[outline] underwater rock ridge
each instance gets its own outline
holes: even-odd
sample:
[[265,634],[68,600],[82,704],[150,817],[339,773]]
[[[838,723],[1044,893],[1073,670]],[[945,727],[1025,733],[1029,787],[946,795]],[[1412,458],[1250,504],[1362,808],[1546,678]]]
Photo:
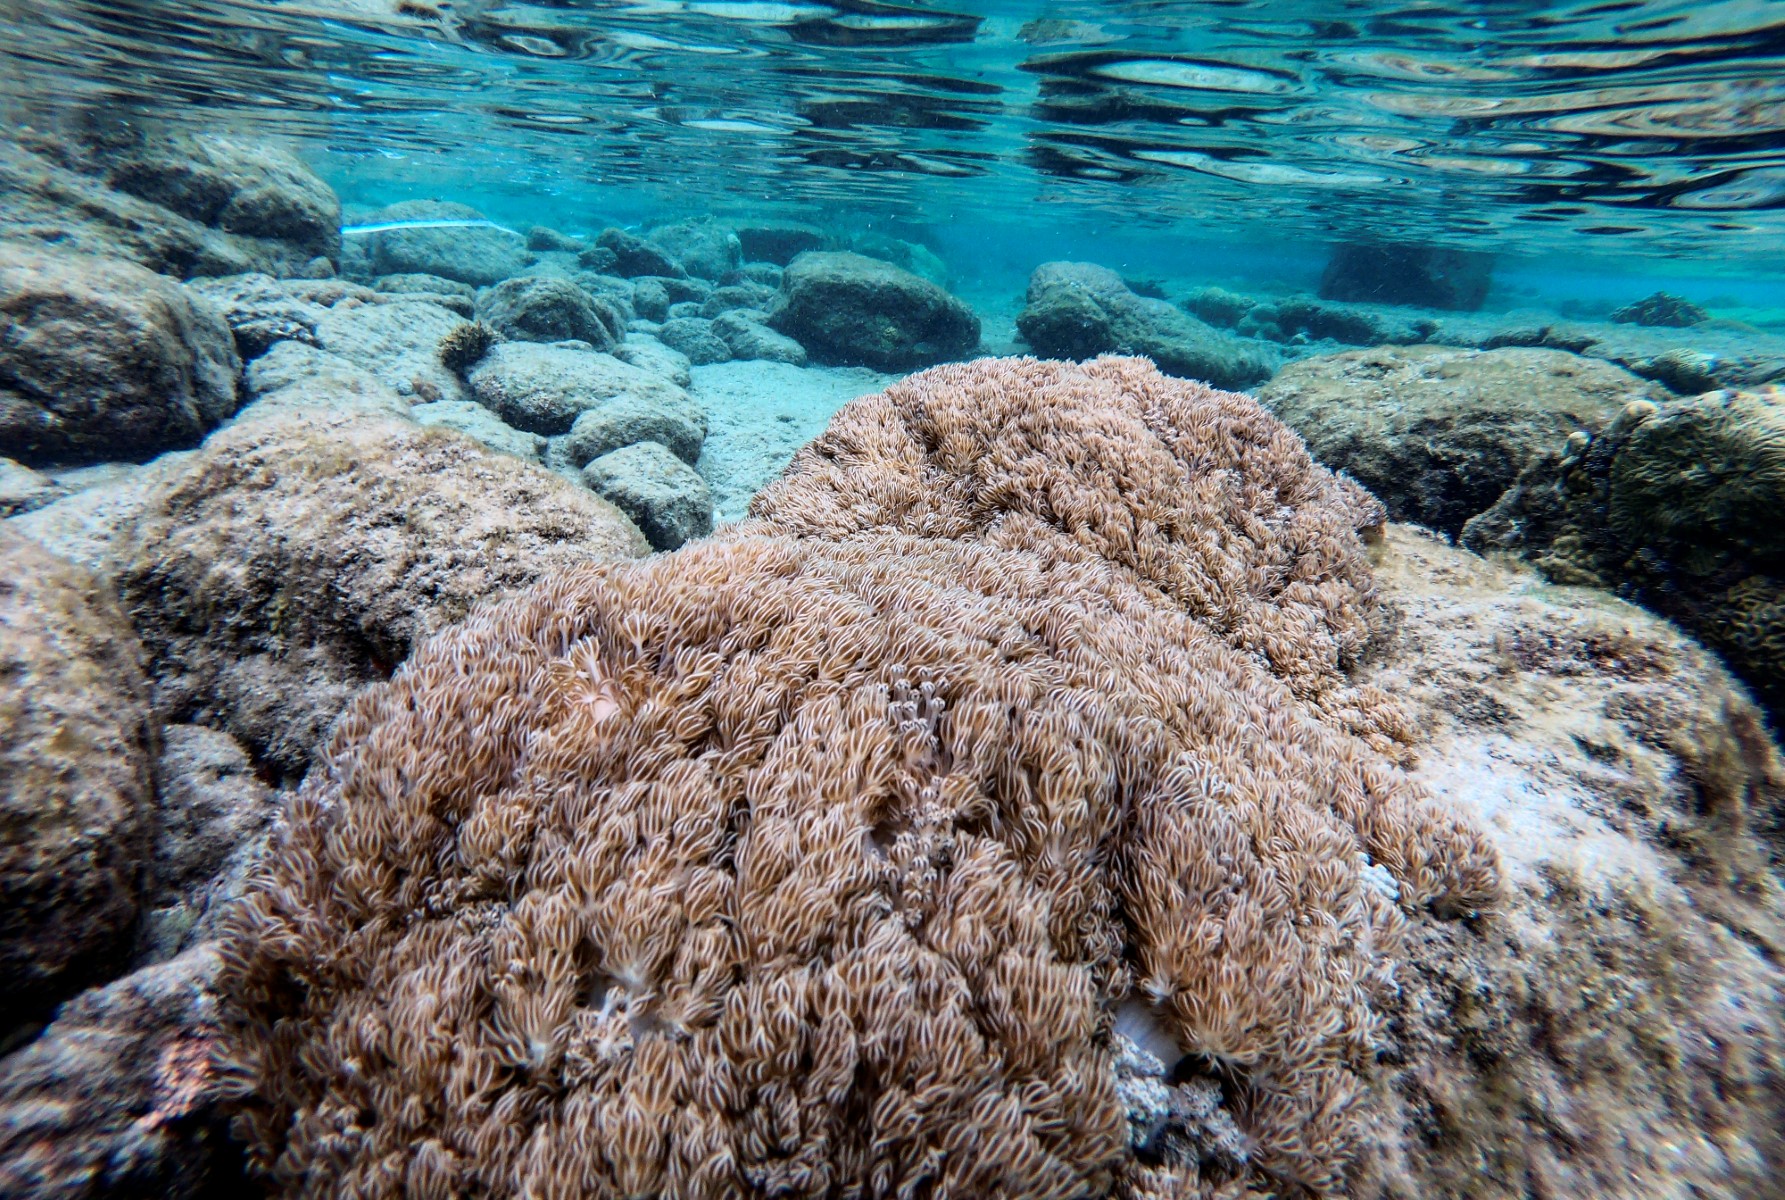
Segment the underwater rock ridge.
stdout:
[[[1389,965],[1406,924],[1491,904],[1500,892],[1495,854],[1472,825],[1411,786],[1393,764],[1409,732],[1396,703],[1341,671],[1369,636],[1373,589],[1358,532],[1381,522],[1375,501],[1311,461],[1298,440],[1249,398],[1166,377],[1138,359],[1069,364],[1015,358],[939,367],[847,405],[740,524],[670,555],[566,570],[442,633],[348,708],[223,945],[224,1029],[252,1160],[284,1195],[512,1194],[825,1195],[926,1188],[932,1196],[1141,1194],[1253,1183],[1338,1188],[1363,1147],[1359,1086]],[[1180,1108],[1246,1152],[1136,1159],[1113,1065],[1109,1019],[1124,1003],[1223,1082]]]

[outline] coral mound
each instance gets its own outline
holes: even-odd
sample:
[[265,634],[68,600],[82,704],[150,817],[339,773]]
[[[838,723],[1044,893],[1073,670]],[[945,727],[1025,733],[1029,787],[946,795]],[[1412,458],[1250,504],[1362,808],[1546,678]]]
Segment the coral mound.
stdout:
[[[1380,521],[1374,501],[1310,461],[1297,439],[1248,398],[1165,377],[1138,359],[1066,364],[1017,359],[936,368],[846,406],[738,527],[669,555],[565,571],[439,635],[348,709],[225,943],[226,1027],[253,1160],[289,1195],[1076,1196],[1342,1183],[1359,1149],[1358,1083],[1404,904],[1468,910],[1497,896],[1498,864],[1480,833],[1415,790],[1389,759],[1405,720],[1384,694],[1347,685],[1339,664],[1365,640],[1373,593],[1357,530]],[[1114,1066],[1118,1008],[1197,1077],[1197,1120],[1244,1151],[1150,1162],[1135,1152]]]

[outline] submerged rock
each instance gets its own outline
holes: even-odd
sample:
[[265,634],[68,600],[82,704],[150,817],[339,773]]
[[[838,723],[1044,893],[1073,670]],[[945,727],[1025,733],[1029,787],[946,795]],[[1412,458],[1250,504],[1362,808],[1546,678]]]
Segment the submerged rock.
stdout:
[[663,377],[584,346],[508,343],[494,347],[468,376],[475,397],[513,427],[546,436],[567,433],[580,414],[624,393],[648,402],[678,406],[687,402],[686,392]]
[[283,340],[316,344],[315,324],[336,304],[350,300],[360,305],[376,301],[376,291],[340,280],[278,280],[262,273],[193,280],[187,287],[213,304],[229,325],[242,359],[252,359]]
[[[80,995],[62,1008],[46,1031],[28,1046],[0,1061],[0,1194],[44,1200],[96,1200],[101,1197],[154,1197],[158,1200],[198,1200],[207,1195],[244,1195],[219,1100],[225,1088],[213,1062],[218,1000],[211,989],[220,965],[215,949],[208,944]],[[236,1168],[233,1181],[217,1164]]]
[[207,134],[150,134],[117,123],[103,130],[59,128],[53,136],[32,136],[29,146],[0,138],[0,236],[57,245],[65,249],[126,259],[176,278],[258,271],[284,275],[306,274],[314,260],[340,257],[340,204],[331,189],[294,158],[261,139],[242,140]]
[[347,359],[311,344],[294,340],[281,342],[249,363],[244,375],[247,403],[237,414],[236,421],[252,420],[274,411],[300,408],[361,411],[405,419],[410,415],[410,402],[384,382]]
[[513,428],[504,423],[486,407],[474,401],[441,401],[413,406],[408,415],[419,424],[426,426],[438,425],[467,435],[490,449],[531,461],[538,461],[545,445],[545,437]]
[[677,316],[664,322],[656,335],[659,340],[685,357],[695,366],[727,361],[733,356],[728,343],[716,333],[713,321],[697,316]]
[[663,378],[686,390],[691,384],[691,363],[687,356],[664,344],[654,336],[630,331],[611,353],[622,361]]
[[648,396],[623,391],[580,415],[564,439],[560,454],[569,465],[578,468],[611,451],[643,441],[658,442],[690,464],[697,463],[708,428],[706,413],[700,403],[688,394]]
[[1377,583],[1397,619],[1358,679],[1403,697],[1424,729],[1415,779],[1479,816],[1505,867],[1509,889],[1496,910],[1467,923],[1410,922],[1372,1069],[1373,1162],[1351,1194],[1370,1197],[1444,1196],[1515,1200],[1537,1179],[1554,1196],[1647,1200],[1656,1196],[1768,1196],[1785,1153],[1785,916],[1778,869],[1785,849],[1785,770],[1754,705],[1714,657],[1664,621],[1595,590],[1554,588],[1528,569],[1490,563],[1415,531],[1392,525],[1374,555]]
[[1679,621],[1727,657],[1732,667],[1756,689],[1778,719],[1785,711],[1785,519],[1785,394],[1776,388],[1757,392],[1715,391],[1695,398],[1630,404],[1599,436],[1553,443],[1495,506],[1463,529],[1464,543],[1477,550],[1507,550],[1523,556],[1556,581],[1615,589]]
[[163,449],[193,444],[235,410],[240,363],[230,330],[216,310],[174,281],[130,262],[17,243],[0,243],[0,453],[30,464],[147,459]]
[[233,426],[214,435],[197,455],[161,481],[113,548],[119,585],[152,657],[156,704],[170,718],[229,731],[278,774],[300,775],[339,709],[360,685],[387,676],[420,637],[465,615],[478,602],[593,557],[640,555],[647,545],[629,520],[605,501],[539,467],[495,452],[456,432],[374,417],[304,412]]
[[1439,247],[1353,241],[1335,247],[1322,275],[1318,292],[1322,299],[1422,306],[1437,309],[1472,311],[1480,308],[1490,285],[1494,255]]
[[0,1039],[9,1040],[16,1026],[45,1016],[53,1004],[123,964],[141,893],[141,874],[150,836],[155,728],[138,640],[99,577],[57,557],[6,525],[0,525],[0,730],[0,979]]
[[768,327],[760,314],[745,310],[727,312],[712,321],[712,331],[728,346],[730,358],[773,361],[804,367],[808,355],[797,341]]
[[360,367],[400,395],[419,402],[468,399],[464,381],[441,358],[442,341],[467,324],[458,313],[421,299],[401,299],[385,304],[339,304],[330,309],[314,326],[317,346]]
[[980,324],[972,310],[938,286],[892,264],[846,252],[813,251],[796,256],[783,273],[782,292],[768,316],[768,325],[794,338],[816,362],[838,365],[863,365],[882,370],[904,370],[967,355],[979,344]]
[[660,277],[680,277],[687,274],[682,265],[670,254],[650,241],[615,227],[610,227],[601,231],[597,239],[599,248],[611,255],[611,263],[598,269],[611,270],[614,274],[628,278],[641,276]]
[[730,227],[709,218],[672,223],[651,228],[648,235],[649,241],[663,249],[680,264],[687,274],[711,281],[717,282],[741,265],[743,256],[739,237]]
[[614,306],[598,300],[567,279],[535,276],[523,276],[507,280],[481,294],[477,314],[501,335],[513,339],[547,343],[569,340],[585,341],[598,350],[611,350],[624,331],[624,318]]
[[1270,377],[1274,362],[1271,351],[1219,331],[1162,300],[1135,295],[1115,272],[1090,263],[1054,262],[1041,265],[1030,276],[1026,306],[1017,319],[1018,330],[1038,356],[1081,360],[1111,353],[1145,355],[1169,374],[1202,380],[1221,388],[1244,388]]
[[1304,438],[1317,460],[1352,475],[1386,502],[1392,519],[1416,522],[1455,537],[1466,521],[1493,505],[1528,462],[1578,430],[1598,431],[1630,401],[1661,395],[1654,386],[1609,363],[1552,350],[1516,349],[1481,351],[1431,346],[1388,346],[1300,360],[1287,365],[1257,393],[1261,401]]
[[[529,263],[524,239],[517,234],[485,226],[396,229],[363,236],[365,254],[372,275],[426,273],[476,286],[487,286],[520,273]],[[483,220],[483,214],[464,204],[416,199],[394,204],[372,215],[366,223],[417,220]]]
[[604,454],[585,465],[582,476],[589,487],[628,514],[657,551],[674,550],[693,538],[704,536],[712,531],[713,505],[711,493],[702,477],[678,455],[656,441],[641,441]]
[[66,494],[66,490],[49,477],[12,459],[0,457],[0,519],[41,508]]
[[750,261],[761,261],[784,266],[800,253],[822,249],[826,240],[823,230],[803,222],[762,220],[736,223],[733,228],[738,238],[743,257]]

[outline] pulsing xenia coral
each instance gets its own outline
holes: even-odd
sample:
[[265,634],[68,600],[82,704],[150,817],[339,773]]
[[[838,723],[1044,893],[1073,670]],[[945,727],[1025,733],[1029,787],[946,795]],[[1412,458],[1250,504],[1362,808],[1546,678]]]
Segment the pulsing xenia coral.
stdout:
[[[1386,866],[1404,904],[1467,908],[1492,899],[1498,868],[1478,832],[1413,789],[1389,762],[1405,723],[1385,696],[1347,685],[1340,662],[1364,640],[1373,593],[1356,531],[1381,519],[1373,500],[1311,462],[1299,442],[1248,398],[1164,377],[1138,359],[1074,365],[1012,359],[935,368],[846,407],[753,507],[751,520],[670,556],[575,570],[471,616],[349,709],[231,933],[222,985],[231,1001],[230,1041],[252,1156],[288,1196],[1055,1196],[1185,1194],[1285,1180],[1336,1190],[1360,1147],[1355,1071],[1372,1050],[1372,1004],[1400,916],[1370,876]],[[1134,1153],[1112,1066],[1112,1014],[1138,1004],[1191,1061],[1213,1067],[1247,1145],[1244,1164],[1146,1163]]]

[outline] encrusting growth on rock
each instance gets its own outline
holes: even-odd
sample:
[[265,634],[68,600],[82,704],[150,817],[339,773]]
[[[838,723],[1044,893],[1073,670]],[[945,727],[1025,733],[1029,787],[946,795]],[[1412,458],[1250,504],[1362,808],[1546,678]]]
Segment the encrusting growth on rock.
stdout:
[[[226,1033],[252,1157],[289,1196],[1047,1196],[1236,1194],[1248,1187],[1340,1190],[1360,1150],[1359,1073],[1376,1044],[1375,1006],[1406,910],[1472,911],[1496,899],[1499,865],[1481,833],[1412,786],[1392,761],[1410,727],[1389,697],[1347,684],[1341,665],[1366,642],[1373,592],[1358,532],[1381,521],[1372,499],[1311,461],[1297,439],[1248,398],[1161,375],[1140,359],[1067,364],[1013,358],[939,367],[846,406],[736,527],[667,556],[567,570],[444,631],[348,709],[225,943]],[[1240,1129],[1245,1151],[1150,1162],[1134,1152],[1111,1051],[1118,1008],[1182,1053],[1208,1129]]]

